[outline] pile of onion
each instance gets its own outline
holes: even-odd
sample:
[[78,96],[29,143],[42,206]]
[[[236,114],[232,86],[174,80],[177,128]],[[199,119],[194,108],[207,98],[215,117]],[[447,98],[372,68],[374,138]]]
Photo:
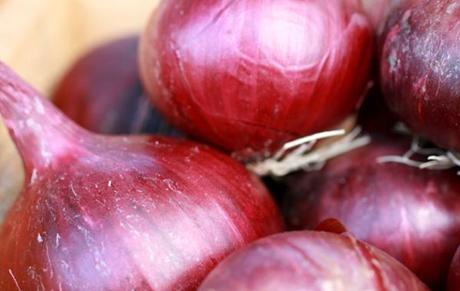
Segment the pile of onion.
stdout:
[[140,66],[142,80],[155,106],[175,125],[189,134],[233,152],[252,157],[263,156],[293,139],[325,130],[338,124],[356,109],[367,87],[373,50],[373,29],[366,16],[353,4],[340,0],[231,1],[177,0],[162,2],[152,17],[142,37],[140,52]]
[[415,1],[413,5],[395,11],[391,14],[381,41],[380,72],[380,79],[383,92],[391,110],[415,133],[429,139],[438,145],[456,151],[460,151],[460,125],[459,121],[460,111],[460,66],[458,62],[460,55],[460,4],[458,0],[438,0],[436,1]]
[[450,262],[460,241],[460,178],[453,171],[444,171],[422,170],[402,164],[382,162],[382,158],[392,156],[402,156],[410,146],[406,139],[393,137],[375,137],[372,144],[343,155],[329,162],[321,171],[310,173],[299,173],[289,178],[286,182],[289,188],[284,205],[289,226],[293,229],[311,229],[326,218],[335,218],[342,222],[348,231],[360,239],[385,251],[403,263],[431,287],[439,287],[445,283]]
[[168,125],[160,114],[149,105],[150,103],[143,90],[138,71],[137,56],[139,36],[128,36],[103,44],[91,50],[79,58],[70,68],[59,83],[53,95],[54,103],[69,117],[85,128],[95,132],[111,134],[146,132],[153,133],[161,133],[170,134],[174,133],[173,129]]
[[207,273],[228,254],[253,240],[282,230],[281,220],[274,203],[262,184],[235,161],[207,147],[181,140],[152,136],[127,136],[111,137],[93,134],[75,125],[4,65],[0,63],[0,112],[22,157],[26,173],[26,180],[21,194],[0,229],[0,290],[190,290],[196,288]]
[[331,290],[338,291],[355,290],[353,291],[377,290],[419,291],[428,289],[415,275],[389,255],[346,234],[342,235],[324,232],[302,231],[274,235],[260,240],[233,254],[222,262],[217,268],[213,270],[200,287],[198,291],[234,291],[301,290],[318,291]]

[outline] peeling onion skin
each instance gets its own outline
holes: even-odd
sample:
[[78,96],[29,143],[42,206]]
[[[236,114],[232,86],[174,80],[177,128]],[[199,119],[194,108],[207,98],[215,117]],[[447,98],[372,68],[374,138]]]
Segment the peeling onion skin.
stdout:
[[259,180],[230,158],[207,147],[176,139],[152,136],[131,136],[109,137],[90,133],[75,125],[4,65],[0,63],[0,111],[24,161],[27,175],[22,193],[0,228],[0,290],[194,290],[213,267],[229,253],[260,237],[281,231],[281,218],[271,197]]
[[460,67],[458,63],[460,56],[460,2],[456,0],[435,0],[431,1],[422,1],[405,9],[395,11],[391,16],[387,24],[382,42],[380,65],[380,78],[383,92],[391,110],[416,133],[427,138],[438,145],[451,150],[460,151],[460,125],[458,121],[460,117]]
[[452,261],[450,268],[448,279],[447,291],[456,291],[460,290],[460,248],[458,248]]
[[289,229],[312,229],[326,218],[335,218],[342,222],[346,229],[357,238],[373,245],[388,253],[403,263],[428,285],[434,288],[442,286],[445,282],[450,262],[460,241],[460,180],[454,171],[421,170],[401,164],[389,163],[379,163],[376,159],[383,156],[396,155],[402,156],[409,148],[409,144],[405,139],[374,136],[374,142],[370,145],[346,154],[329,162],[322,171],[311,173],[303,173],[293,176],[287,181],[288,189],[283,207]]
[[52,98],[57,107],[61,109],[65,114],[85,128],[94,132],[109,134],[120,134],[145,132],[166,134],[170,135],[175,134],[173,129],[156,110],[151,107],[148,97],[144,93],[143,87],[140,80],[137,61],[139,36],[134,35],[113,40],[91,50],[77,60],[59,82]]
[[275,235],[259,240],[236,252],[226,259],[213,270],[205,280],[198,290],[203,291],[231,291],[235,290],[244,291],[306,290],[310,291],[381,290],[415,291],[428,289],[417,277],[401,264],[387,254],[371,246],[356,240],[351,235],[341,235],[324,232],[303,231]]
[[372,28],[367,18],[340,0],[311,0],[299,1],[291,0],[271,1],[265,0],[243,1],[219,0],[178,0],[174,1],[163,1],[151,18],[141,40],[140,55],[141,78],[154,104],[174,125],[188,133],[227,150],[254,157],[271,151],[290,140],[335,126],[356,109],[370,77],[370,68],[374,45]]

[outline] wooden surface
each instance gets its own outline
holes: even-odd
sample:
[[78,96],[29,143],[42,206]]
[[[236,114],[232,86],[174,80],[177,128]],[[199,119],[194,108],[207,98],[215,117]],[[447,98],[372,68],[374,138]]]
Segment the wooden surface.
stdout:
[[[100,43],[115,37],[128,34],[141,32],[151,12],[160,0],[0,0],[0,55],[0,59],[12,67],[47,97],[50,93],[56,81],[70,64],[84,51]],[[19,190],[23,179],[22,166],[14,147],[0,121],[0,221],[13,202]]]

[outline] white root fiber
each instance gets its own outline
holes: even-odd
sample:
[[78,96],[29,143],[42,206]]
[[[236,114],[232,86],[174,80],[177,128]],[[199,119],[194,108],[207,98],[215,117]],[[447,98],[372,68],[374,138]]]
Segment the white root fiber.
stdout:
[[[340,155],[366,145],[370,143],[370,136],[361,134],[362,131],[360,127],[356,127],[352,130],[340,129],[322,132],[294,140],[285,144],[282,148],[271,157],[264,160],[248,164],[247,168],[251,171],[260,176],[269,176],[282,177],[299,170],[304,170],[308,171],[321,169],[325,164],[329,160]],[[343,122],[344,128],[348,127],[353,128],[354,124],[354,118]]]
[[[378,158],[378,162],[383,163],[390,163],[390,162],[403,164],[408,166],[415,167],[420,169],[435,170],[444,170],[451,169],[456,167],[460,167],[460,155],[457,153],[445,150],[438,148],[424,148],[423,145],[424,141],[418,137],[413,137],[410,149],[402,156],[385,156]],[[425,160],[418,160],[414,158],[417,156],[425,157]],[[460,174],[460,171],[457,173]]]

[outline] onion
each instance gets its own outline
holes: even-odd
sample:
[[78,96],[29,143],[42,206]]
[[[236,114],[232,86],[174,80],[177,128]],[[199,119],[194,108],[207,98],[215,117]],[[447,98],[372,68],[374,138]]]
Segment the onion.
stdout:
[[416,133],[429,139],[438,145],[456,151],[460,151],[460,123],[458,122],[460,113],[460,67],[457,62],[460,57],[460,2],[456,0],[438,0],[436,1],[422,1],[405,9],[395,11],[388,22],[382,42],[380,64],[380,78],[383,92],[391,110]]
[[199,289],[201,291],[249,290],[253,291],[262,290],[299,290],[320,291],[331,290],[338,291],[352,290],[356,291],[365,290],[391,290],[406,291],[428,290],[419,279],[401,264],[387,254],[348,235],[341,235],[324,232],[303,231],[274,235],[260,240],[233,254],[222,262],[205,280]]
[[58,85],[53,95],[54,102],[64,113],[85,128],[96,132],[114,134],[138,132],[164,133],[169,134],[175,133],[167,124],[157,111],[151,108],[149,100],[143,93],[142,85],[139,77],[137,64],[138,36],[129,36],[111,41],[91,50],[76,61],[65,75]]
[[291,177],[287,183],[290,187],[285,203],[285,207],[288,223],[292,229],[311,229],[325,219],[334,218],[342,222],[347,230],[359,239],[367,242],[385,251],[403,263],[429,285],[436,288],[444,283],[451,259],[460,241],[460,181],[455,172],[424,170],[402,164],[378,162],[378,158],[394,155],[402,156],[408,147],[406,140],[394,137],[374,137],[374,142],[370,145],[346,154],[329,162],[322,171],[311,173],[304,173]]
[[448,279],[447,291],[456,291],[460,289],[460,248],[458,248],[453,259],[451,264]]
[[21,195],[7,217],[0,230],[0,290],[190,290],[196,288],[206,274],[229,253],[255,239],[281,230],[280,218],[273,201],[259,180],[250,174],[237,162],[206,147],[185,141],[153,136],[107,137],[90,133],[78,127],[59,112],[5,66],[0,64],[0,113],[8,127],[25,164],[26,182]]
[[255,157],[277,149],[285,142],[335,126],[355,109],[364,93],[369,77],[373,48],[373,34],[371,26],[365,16],[355,11],[352,5],[340,0],[330,0],[232,1],[178,0],[162,2],[152,17],[141,40],[140,55],[141,78],[155,105],[176,126],[193,135],[230,151],[236,151],[243,157]]

